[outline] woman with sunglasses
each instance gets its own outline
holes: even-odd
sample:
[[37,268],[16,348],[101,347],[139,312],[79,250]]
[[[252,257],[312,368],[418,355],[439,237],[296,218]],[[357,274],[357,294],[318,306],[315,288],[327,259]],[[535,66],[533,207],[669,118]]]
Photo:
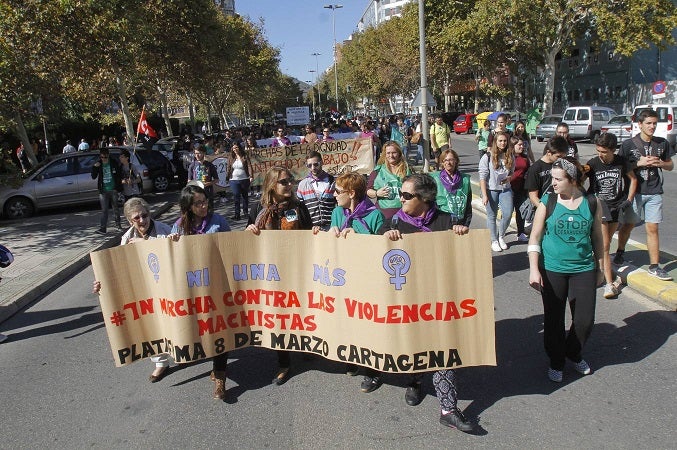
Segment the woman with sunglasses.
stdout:
[[[256,207],[250,210],[248,224],[246,229],[256,235],[260,234],[262,230],[312,230],[312,224],[311,217],[305,205],[298,200],[295,193],[293,175],[288,169],[278,166],[274,166],[266,173],[263,181],[261,202]],[[279,369],[272,382],[277,385],[283,384],[288,378],[290,367],[290,353],[285,351],[277,351]]]
[[[209,211],[209,202],[204,189],[194,184],[190,184],[182,189],[179,200],[180,216],[173,226],[171,232],[177,235],[197,235],[231,231],[230,227],[225,218],[216,213]],[[213,368],[210,378],[215,382],[213,398],[223,400],[226,396],[225,382],[228,354],[225,352],[212,358]]]
[[[451,215],[441,212],[437,207],[436,201],[437,195],[437,185],[434,179],[428,174],[414,174],[406,177],[403,182],[399,194],[402,206],[393,217],[385,221],[379,232],[392,241],[400,240],[404,234],[422,232],[430,232],[451,230],[458,235],[468,234],[468,227],[454,226]],[[441,409],[440,424],[466,432],[472,431],[473,426],[461,413],[457,408],[457,393],[455,380],[456,376],[453,369],[436,371],[433,375],[433,383]],[[405,400],[408,405],[415,406],[422,402],[421,382],[422,374],[414,374],[405,393]],[[380,380],[372,381],[372,384],[380,385]],[[366,377],[363,383],[363,392],[364,388],[367,382]]]
[[470,226],[472,218],[472,195],[470,179],[469,175],[461,173],[458,169],[459,162],[460,162],[458,154],[452,149],[446,149],[440,155],[440,160],[442,167],[441,171],[430,173],[437,183],[437,193],[436,202],[437,206],[442,212],[450,214],[454,226],[465,227],[466,231]]
[[[160,238],[172,238],[176,239],[176,237],[171,235],[171,227],[150,217],[150,207],[146,201],[138,197],[133,197],[126,201],[123,208],[124,215],[131,226],[122,237],[120,246],[144,240]],[[169,373],[169,368],[173,361],[170,355],[165,353],[150,358],[156,367],[149,377],[149,382],[154,383],[160,381]],[[97,294],[101,291],[101,281],[95,280],[93,284],[93,292]]]
[[377,207],[380,209],[386,218],[390,218],[400,209],[402,205],[399,199],[399,192],[402,185],[402,180],[411,173],[409,166],[404,157],[400,145],[394,141],[388,141],[383,145],[383,149],[377,165],[369,176],[367,183],[367,195],[372,199],[376,200]]

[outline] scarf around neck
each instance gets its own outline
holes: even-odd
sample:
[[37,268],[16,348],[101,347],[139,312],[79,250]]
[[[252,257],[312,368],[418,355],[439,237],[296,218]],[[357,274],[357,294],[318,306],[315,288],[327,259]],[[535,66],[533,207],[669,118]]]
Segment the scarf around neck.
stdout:
[[343,212],[345,219],[343,223],[340,227],[340,232],[352,225],[353,220],[358,220],[368,231],[369,228],[364,220],[366,216],[376,209],[376,206],[369,200],[366,198],[357,204],[352,214],[348,208],[344,208]]
[[446,170],[440,170],[440,180],[445,189],[452,194],[454,194],[461,184],[462,180],[461,173],[457,170],[451,177]]
[[432,222],[436,215],[437,211],[437,207],[434,205],[421,217],[413,217],[402,211],[402,209],[398,210],[395,216],[407,223],[415,227],[419,230],[423,232],[431,232],[432,230],[428,227]]

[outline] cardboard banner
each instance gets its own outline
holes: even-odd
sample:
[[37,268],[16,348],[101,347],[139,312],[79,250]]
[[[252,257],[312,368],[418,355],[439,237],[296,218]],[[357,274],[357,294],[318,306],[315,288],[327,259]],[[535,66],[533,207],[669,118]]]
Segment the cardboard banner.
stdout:
[[488,230],[474,230],[460,237],[450,232],[408,234],[396,243],[383,236],[350,234],[346,240],[326,233],[313,234],[309,231],[263,231],[259,237],[245,231],[183,237],[177,242],[159,238],[91,253],[95,278],[101,282],[100,302],[115,364],[121,366],[162,353],[170,353],[178,363],[187,363],[248,346],[317,354],[326,358],[395,373],[433,371],[438,369],[482,365],[495,365],[493,288]]
[[285,147],[268,147],[255,149],[250,155],[254,172],[252,185],[260,185],[266,172],[273,166],[282,166],[290,169],[297,180],[304,178],[309,173],[305,165],[307,153],[314,150],[322,154],[324,171],[336,176],[346,172],[354,171],[363,174],[369,174],[374,168],[372,142],[370,137],[365,139],[351,139],[337,140],[320,143],[308,144],[295,144]]

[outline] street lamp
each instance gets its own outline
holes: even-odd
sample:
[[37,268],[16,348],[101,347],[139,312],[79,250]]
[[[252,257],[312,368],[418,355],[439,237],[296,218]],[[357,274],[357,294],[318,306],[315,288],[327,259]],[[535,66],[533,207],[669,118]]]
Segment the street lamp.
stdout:
[[333,34],[334,44],[333,50],[334,62],[335,86],[336,100],[336,108],[338,113],[339,108],[338,87],[337,59],[336,29],[335,28],[335,10],[343,7],[342,5],[336,4],[332,4],[330,5],[324,5],[324,8],[333,10],[332,11]]
[[[307,80],[305,82],[311,85],[311,90],[313,90],[313,92],[311,92],[312,101],[313,109],[313,121],[317,120],[316,119],[315,97],[314,92],[314,86],[311,84],[314,82]],[[313,72],[312,70],[308,72]]]
[[321,113],[321,99],[320,95],[319,78],[319,65],[318,58],[321,54],[317,52],[315,52],[310,55],[315,56],[316,62],[316,82],[318,94],[318,101],[317,105]]

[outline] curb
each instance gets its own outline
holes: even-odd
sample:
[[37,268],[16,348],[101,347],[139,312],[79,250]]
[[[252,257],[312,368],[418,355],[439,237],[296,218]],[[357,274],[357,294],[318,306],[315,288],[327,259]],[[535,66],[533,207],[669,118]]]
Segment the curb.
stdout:
[[[121,232],[115,234],[87,253],[58,268],[44,280],[34,285],[34,287],[22,293],[13,301],[3,305],[0,309],[0,324],[15,314],[19,312],[68,278],[77,273],[86,267],[91,264],[90,253],[96,251],[112,247],[119,241],[123,233]],[[154,219],[160,216],[169,210],[173,206],[173,202],[167,202],[157,207],[152,213]]]
[[[645,269],[628,264],[619,267],[613,266],[613,271],[615,275],[620,277],[625,285],[638,292],[650,298],[673,311],[677,311],[677,284],[673,281],[662,281],[648,274]],[[471,180],[472,192],[479,198],[472,202],[473,209],[486,215],[486,209],[480,199],[480,189],[479,184],[476,180]],[[671,260],[677,260],[677,256],[661,251],[661,256]],[[646,247],[642,248],[628,242],[627,247],[646,251]],[[511,221],[510,228],[516,231],[514,216]]]

